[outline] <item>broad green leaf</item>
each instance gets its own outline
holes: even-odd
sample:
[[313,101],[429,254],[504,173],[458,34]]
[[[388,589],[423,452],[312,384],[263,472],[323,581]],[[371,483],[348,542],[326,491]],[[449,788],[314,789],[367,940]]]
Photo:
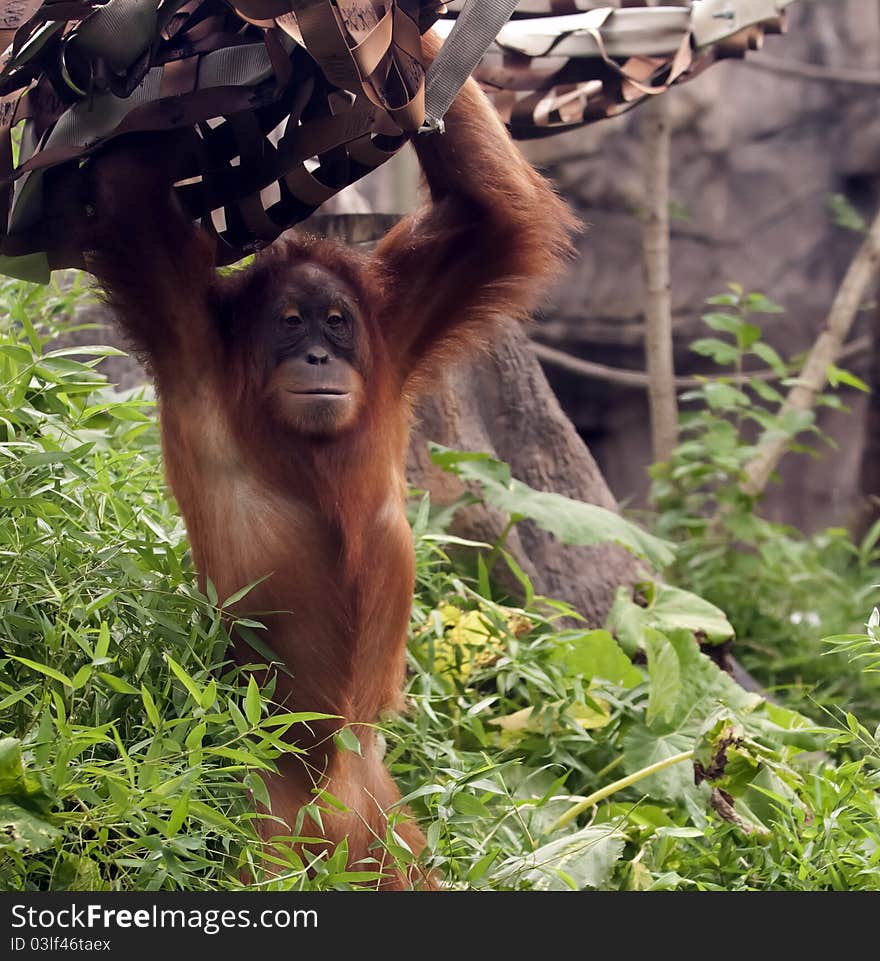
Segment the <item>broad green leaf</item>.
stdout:
[[671,545],[649,534],[612,511],[553,493],[537,491],[511,477],[509,467],[486,454],[456,451],[431,443],[431,456],[434,463],[464,480],[479,483],[484,500],[516,519],[529,518],[564,543],[583,546],[612,542],[651,562],[655,567],[662,568],[671,563],[673,556]]
[[[566,836],[550,841],[524,856],[516,867],[533,890],[548,891],[579,890],[585,888],[600,888],[610,880],[616,864],[623,854],[625,839],[624,835],[608,825],[597,825],[584,828]],[[504,864],[498,873],[504,878]]]
[[621,586],[616,591],[615,598],[606,623],[606,628],[616,638],[624,652],[630,657],[634,657],[640,650],[642,645],[642,637],[645,624],[643,609],[633,602],[631,588]]
[[[633,773],[656,762],[693,748],[705,721],[719,710],[726,709],[738,716],[750,715],[764,703],[757,694],[746,691],[699,650],[690,631],[678,630],[665,635],[677,655],[680,678],[680,690],[673,716],[661,724],[658,717],[651,728],[635,726],[624,740],[624,767],[628,773]],[[692,764],[682,763],[650,776],[636,785],[632,790],[643,791],[654,798],[679,801],[695,798]]]
[[63,835],[61,831],[44,818],[6,799],[0,799],[0,851],[11,850],[21,853],[37,853],[50,847]]
[[667,721],[672,720],[681,692],[681,675],[678,657],[674,648],[668,639],[660,631],[647,627],[643,635],[648,662],[649,682],[649,699],[646,715],[646,722],[650,727],[657,717]]
[[93,667],[91,664],[84,665],[77,671],[72,680],[72,686],[74,690],[78,690],[83,687],[88,682],[92,675]]
[[757,393],[761,398],[769,403],[780,405],[784,403],[785,399],[783,395],[775,388],[770,385],[755,378],[749,380],[749,387]]
[[468,872],[467,880],[470,885],[475,885],[484,877],[488,870],[501,854],[500,848],[493,848],[472,865]]
[[668,631],[682,628],[697,633],[702,633],[710,643],[717,644],[728,640],[734,636],[734,629],[723,612],[719,608],[689,591],[661,583],[655,583],[653,598],[647,612],[649,623],[660,631]]
[[740,317],[735,314],[714,311],[700,316],[704,323],[714,330],[731,334],[736,336],[738,330],[743,326],[744,322]]
[[715,338],[702,338],[692,342],[690,346],[691,350],[699,355],[709,357],[717,364],[724,366],[728,366],[735,363],[740,354],[736,346],[728,342]]
[[201,749],[203,740],[207,730],[207,723],[201,722],[194,726],[185,739],[185,744],[188,749],[192,751]]
[[780,377],[786,377],[788,373],[788,368],[785,363],[775,349],[765,342],[757,342],[751,346],[751,352],[761,359]]
[[471,794],[464,792],[458,792],[453,797],[451,802],[454,810],[460,814],[471,817],[480,817],[487,818],[491,816],[491,812],[478,798]]
[[[626,772],[633,773],[689,750],[693,747],[698,728],[690,724],[686,729],[668,731],[659,735],[646,727],[635,726],[623,741]],[[695,791],[693,765],[687,760],[652,774],[636,783],[631,790],[638,796],[646,796],[659,801],[681,801]]]
[[107,657],[110,644],[110,637],[109,624],[102,620],[100,625],[98,638],[95,648],[94,655],[96,659]]
[[557,639],[558,644],[551,655],[551,659],[563,663],[567,673],[572,676],[581,676],[588,679],[601,678],[628,688],[634,687],[643,681],[643,675],[633,664],[609,632],[605,630],[594,630],[582,632],[560,634]]
[[254,772],[249,772],[242,781],[251,793],[255,801],[263,806],[267,809],[271,809],[271,800],[265,780]]
[[747,311],[751,313],[774,314],[784,313],[784,308],[763,294],[756,292],[749,292],[743,299],[743,305]]
[[189,811],[190,793],[185,791],[177,800],[169,816],[167,824],[167,836],[171,837],[179,831],[187,817]]
[[715,410],[735,410],[741,407],[747,407],[751,405],[751,401],[747,394],[731,385],[716,381],[708,384],[703,390],[704,397],[711,408]]
[[212,707],[216,700],[217,694],[217,684],[214,678],[211,678],[208,683],[204,691],[200,701],[200,707],[206,711]]
[[[721,644],[734,636],[734,629],[721,610],[693,593],[658,582],[646,582],[635,585],[633,589],[619,588],[606,625],[616,636],[624,650],[632,657],[642,645],[643,633],[649,627],[665,633],[681,629],[689,631],[711,644]],[[633,590],[647,602],[637,605],[632,598]]]
[[22,746],[19,738],[5,737],[0,740],[0,795],[17,795],[25,790],[25,776],[22,761]]
[[749,323],[745,323],[737,332],[737,344],[741,350],[746,351],[760,339],[762,331],[759,326]]
[[758,694],[746,691],[708,657],[701,652],[691,633],[684,630],[674,630],[665,634],[677,653],[680,666],[682,689],[674,723],[682,723],[687,719],[701,722],[720,706],[740,712],[750,713],[764,702]]
[[712,296],[706,299],[707,304],[719,306],[728,306],[735,307],[740,302],[740,298],[743,292],[742,286],[736,283],[729,283],[727,285],[731,292]]

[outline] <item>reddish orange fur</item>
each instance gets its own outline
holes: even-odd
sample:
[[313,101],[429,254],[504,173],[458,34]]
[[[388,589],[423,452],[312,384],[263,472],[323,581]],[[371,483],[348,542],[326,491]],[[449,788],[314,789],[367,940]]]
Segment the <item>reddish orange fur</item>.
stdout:
[[[401,709],[407,627],[414,577],[411,537],[404,513],[404,466],[413,397],[459,354],[489,341],[498,326],[526,315],[567,254],[573,219],[543,179],[521,158],[483,94],[470,81],[447,116],[447,133],[414,139],[433,202],[398,225],[367,259],[338,245],[301,237],[279,241],[244,271],[219,279],[205,238],[191,228],[169,196],[170,172],[155,169],[155,153],[132,142],[97,160],[98,230],[92,265],[135,345],[148,359],[157,384],[167,477],[184,516],[200,578],[211,577],[221,598],[269,574],[244,602],[248,610],[278,612],[263,616],[270,643],[294,676],[279,675],[277,695],[287,709],[337,713],[357,728],[364,756],[336,752],[329,737],[339,724],[320,723],[306,742],[309,765],[291,755],[267,781],[274,812],[293,828],[298,810],[322,786],[347,803],[350,813],[330,815],[323,826],[329,842],[348,838],[351,863],[383,854],[370,843],[385,836],[385,812],[400,796],[382,761],[370,728],[384,711]],[[322,441],[284,431],[261,412],[256,361],[247,345],[248,320],[288,266],[304,259],[328,267],[357,293],[368,333],[371,359],[365,373],[367,402],[356,428]],[[425,845],[419,829],[410,821],[401,831],[416,853]],[[387,888],[408,887],[412,880],[387,863]]]

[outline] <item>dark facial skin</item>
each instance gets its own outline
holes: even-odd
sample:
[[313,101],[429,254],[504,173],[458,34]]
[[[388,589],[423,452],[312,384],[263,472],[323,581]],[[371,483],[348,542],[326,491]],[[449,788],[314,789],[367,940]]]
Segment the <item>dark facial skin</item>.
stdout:
[[365,368],[368,348],[366,335],[355,295],[337,276],[314,264],[304,264],[293,268],[268,305],[268,315],[264,318],[265,342],[269,372],[267,396],[277,417],[298,432],[313,436],[330,436],[353,426],[363,401],[364,386],[362,372]]

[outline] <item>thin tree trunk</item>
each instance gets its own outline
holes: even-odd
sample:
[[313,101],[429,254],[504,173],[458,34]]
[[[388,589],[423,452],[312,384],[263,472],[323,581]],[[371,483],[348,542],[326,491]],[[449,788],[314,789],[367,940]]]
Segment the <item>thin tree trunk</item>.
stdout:
[[643,257],[645,284],[645,349],[654,461],[668,461],[677,443],[678,410],[675,390],[670,279],[669,229],[670,123],[668,93],[651,97],[643,108],[643,140],[645,183],[645,204],[643,230]]
[[[836,360],[880,265],[880,212],[878,212],[864,240],[841,282],[826,320],[825,326],[811,350],[796,384],[790,389],[780,413],[782,417],[791,412],[811,410],[818,394],[826,384],[828,367]],[[790,438],[773,434],[761,445],[753,458],[744,467],[745,477],[741,485],[743,492],[753,496],[761,493],[787,450]]]
[[[491,352],[475,354],[471,362],[458,364],[419,405],[410,451],[408,478],[413,487],[430,490],[434,504],[451,504],[466,491],[460,481],[431,464],[426,443],[431,440],[457,449],[488,452],[510,464],[513,475],[538,490],[551,491],[613,510],[617,509],[616,502],[592,456],[559,405],[524,332],[516,326],[495,342]],[[570,602],[592,626],[602,626],[618,586],[631,585],[646,576],[646,567],[623,549],[612,544],[583,547],[565,545],[527,520],[517,525],[506,537],[505,546],[529,577],[537,594]],[[506,529],[508,517],[490,506],[476,504],[459,512],[453,529],[457,535],[494,544]],[[505,585],[515,596],[522,589],[512,578]],[[492,575],[504,580],[504,565],[497,564]]]

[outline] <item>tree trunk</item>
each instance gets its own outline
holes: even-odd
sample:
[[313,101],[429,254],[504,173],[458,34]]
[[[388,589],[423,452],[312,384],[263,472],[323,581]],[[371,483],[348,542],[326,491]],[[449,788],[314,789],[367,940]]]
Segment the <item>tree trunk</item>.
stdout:
[[868,402],[865,423],[865,441],[860,466],[860,490],[864,496],[853,523],[856,538],[861,539],[880,517],[880,307],[875,307],[869,355],[870,365],[866,379],[871,390]]
[[[447,505],[465,491],[460,481],[435,467],[428,456],[427,441],[434,441],[456,449],[487,452],[510,464],[513,476],[539,490],[551,491],[614,510],[618,507],[591,454],[560,407],[523,331],[515,327],[487,354],[481,354],[454,370],[419,407],[409,455],[409,479],[413,486],[430,491],[433,503]],[[594,626],[602,625],[618,585],[635,583],[644,573],[637,559],[613,544],[587,548],[566,546],[530,522],[522,522],[511,531],[505,544],[532,581],[536,593],[569,602]],[[493,544],[503,532],[507,518],[494,509],[476,504],[458,513],[454,533]]]
[[671,131],[669,93],[651,97],[643,108],[643,157],[645,192],[643,222],[643,267],[645,286],[645,347],[652,439],[654,461],[669,461],[677,444],[678,414],[675,386],[670,267],[669,200]]

